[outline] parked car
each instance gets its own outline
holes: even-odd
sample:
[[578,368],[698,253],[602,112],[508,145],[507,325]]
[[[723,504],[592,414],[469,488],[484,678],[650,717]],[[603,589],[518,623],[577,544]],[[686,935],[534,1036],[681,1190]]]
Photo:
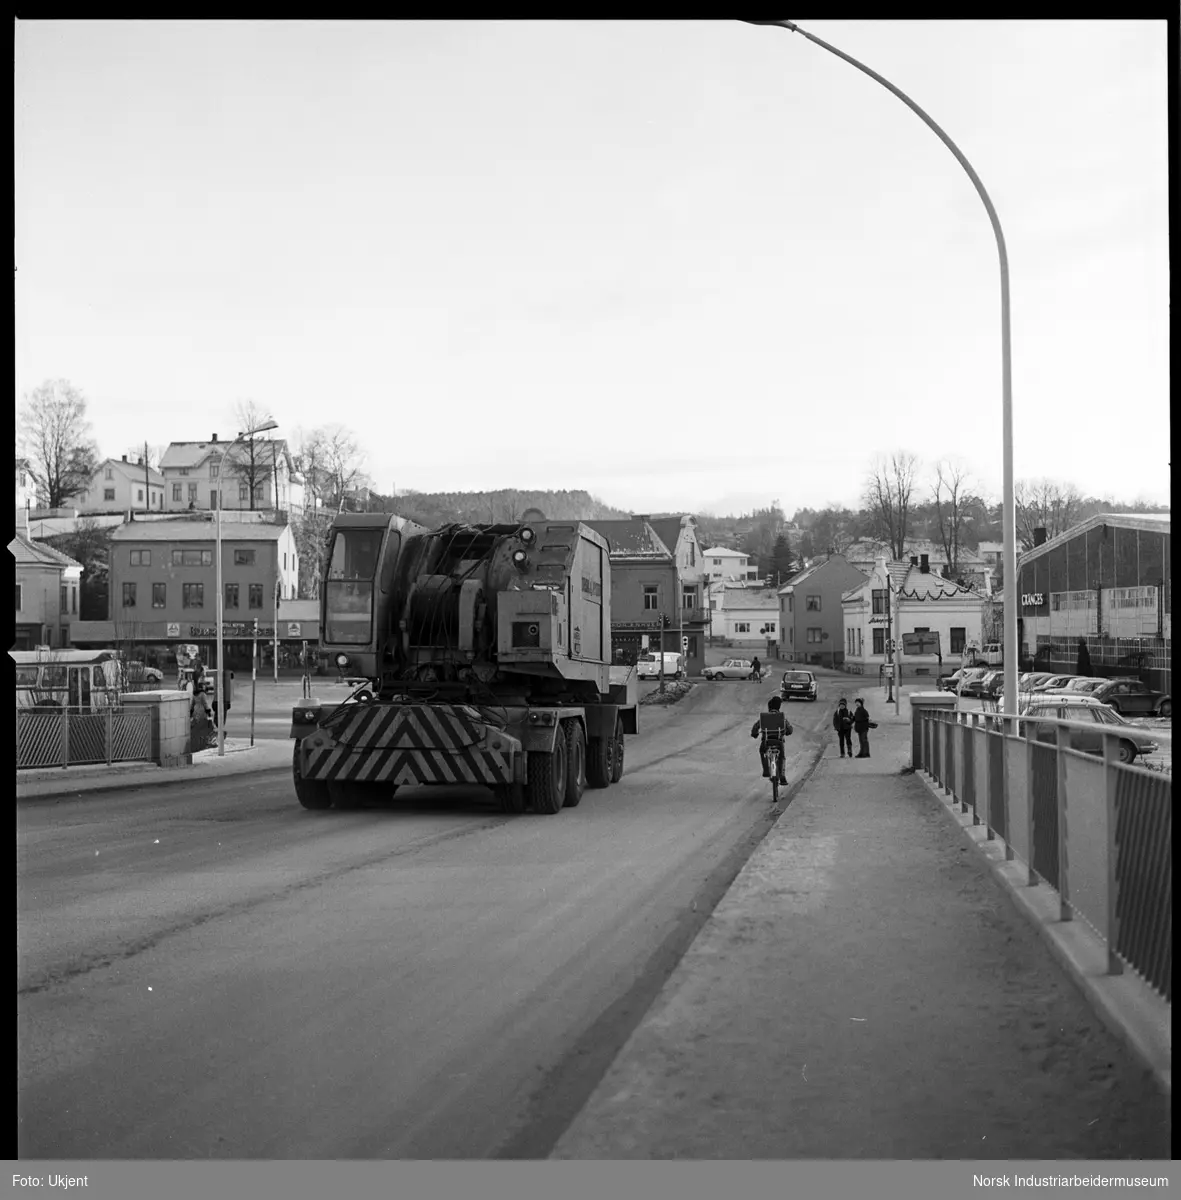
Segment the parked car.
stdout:
[[[1085,723],[1093,728],[1068,730],[1068,744],[1074,749],[1100,756],[1104,753],[1104,733],[1114,728],[1119,731],[1118,755],[1120,762],[1131,763],[1138,757],[1156,752],[1158,745],[1145,731],[1131,724],[1108,706],[1085,695],[1073,697],[1060,693],[1033,698],[1022,706],[1022,712],[1029,715]],[[1055,726],[1034,721],[1023,723],[1023,734],[1038,741],[1054,744],[1056,738]]]
[[1067,695],[1080,695],[1093,693],[1098,687],[1109,681],[1104,678],[1098,677],[1088,677],[1076,676],[1060,689],[1047,689]]
[[1071,680],[1077,677],[1073,674],[1053,674],[1048,676],[1030,690],[1035,693],[1040,693],[1065,687]]
[[[963,681],[959,690],[961,696],[981,698],[992,693],[988,689],[992,681],[999,672],[995,669],[977,669],[978,673]],[[999,673],[1003,676],[1003,670]]]
[[1095,689],[1090,694],[1119,713],[1138,716],[1151,715],[1165,717],[1171,717],[1171,696],[1167,694],[1150,688],[1141,681],[1133,679],[1112,679]]
[[163,682],[163,672],[157,668],[149,666],[142,662],[136,661],[129,661],[124,664],[125,679],[131,684],[142,684],[147,683],[158,684]]
[[1019,678],[1019,690],[1024,692],[1027,691],[1032,691],[1045,681],[1052,678],[1052,672],[1025,672]]
[[[753,667],[752,660],[737,658],[731,658],[726,660],[719,666],[708,666],[703,668],[703,676],[708,680],[743,679],[751,678]],[[760,666],[759,679],[763,677],[765,670]]]
[[962,685],[966,686],[969,682],[982,678],[988,671],[987,667],[979,666],[977,667],[965,667],[960,669],[948,676],[939,678],[938,685],[954,692]]
[[805,670],[790,670],[783,673],[781,688],[782,698],[786,700],[795,699],[816,701],[818,697],[818,687],[816,679],[812,672]]

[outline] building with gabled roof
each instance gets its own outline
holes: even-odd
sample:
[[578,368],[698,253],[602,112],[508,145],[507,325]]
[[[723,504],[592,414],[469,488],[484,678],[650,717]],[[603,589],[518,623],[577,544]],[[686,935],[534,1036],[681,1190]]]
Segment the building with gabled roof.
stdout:
[[144,464],[142,458],[135,462],[129,462],[127,454],[120,459],[108,458],[98,464],[87,487],[75,499],[76,506],[84,515],[102,513],[108,514],[134,512],[159,513],[164,512],[165,478],[160,472]]
[[56,549],[35,541],[19,531],[7,547],[15,563],[15,598],[16,610],[13,649],[33,649],[38,645],[60,648],[71,646],[71,624],[77,620],[82,564]]
[[779,654],[781,658],[802,663],[835,667],[843,663],[845,639],[842,595],[863,583],[865,575],[841,555],[833,554],[821,560],[814,561],[791,577],[779,590]]
[[[958,666],[963,651],[970,645],[981,646],[986,597],[979,592],[934,573],[926,556],[912,556],[909,562],[890,561],[880,555],[869,575],[842,595],[845,670],[879,676],[892,664],[894,651],[901,653],[900,666],[905,678],[936,677],[945,660],[952,660]],[[939,633],[940,649],[938,654],[918,656],[902,654],[902,637],[908,633]]]
[[303,511],[303,481],[295,468],[286,439],[256,437],[252,443],[220,440],[215,432],[207,442],[175,441],[170,443],[161,459],[161,471],[166,482],[165,507],[168,511],[211,511],[220,505],[224,510]]

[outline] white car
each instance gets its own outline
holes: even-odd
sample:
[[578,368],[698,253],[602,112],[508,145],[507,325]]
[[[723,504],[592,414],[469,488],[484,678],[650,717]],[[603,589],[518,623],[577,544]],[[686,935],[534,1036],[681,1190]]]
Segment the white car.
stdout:
[[[734,679],[743,680],[752,678],[753,664],[751,660],[736,658],[726,659],[720,666],[708,666],[703,669],[703,675],[708,680],[717,680]],[[758,679],[762,679],[766,670],[760,665]]]

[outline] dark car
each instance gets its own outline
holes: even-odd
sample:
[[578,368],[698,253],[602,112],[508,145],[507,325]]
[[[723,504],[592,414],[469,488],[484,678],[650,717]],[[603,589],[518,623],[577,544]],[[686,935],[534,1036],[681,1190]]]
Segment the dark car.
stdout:
[[1131,716],[1141,716],[1152,715],[1164,717],[1171,717],[1171,696],[1150,688],[1141,681],[1133,679],[1112,679],[1089,693],[1094,699],[1109,705],[1118,713]]
[[795,699],[816,701],[818,694],[818,688],[814,673],[804,670],[789,670],[783,673],[781,688],[782,699],[788,700]]
[[983,677],[989,669],[983,666],[969,666],[960,669],[949,675],[938,677],[937,686],[942,689],[954,692],[962,685],[966,687],[969,682]]
[[991,696],[991,685],[997,677],[1003,679],[1003,670],[993,669],[967,679],[963,682],[960,688],[960,695],[964,697],[973,697],[982,698],[986,696]]

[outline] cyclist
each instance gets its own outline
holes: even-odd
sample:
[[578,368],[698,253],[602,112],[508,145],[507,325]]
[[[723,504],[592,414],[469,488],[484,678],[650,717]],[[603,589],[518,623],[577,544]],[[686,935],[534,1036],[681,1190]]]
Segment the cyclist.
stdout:
[[752,668],[750,678],[756,682],[760,681],[762,676],[761,665],[759,658],[755,656],[752,662]]
[[785,770],[785,756],[783,744],[784,738],[793,734],[793,728],[786,715],[781,712],[782,698],[778,695],[774,695],[767,701],[767,712],[779,714],[782,719],[782,732],[764,729],[761,717],[756,719],[751,730],[751,738],[760,737],[759,752],[762,765],[762,775],[766,778],[770,777],[767,756],[768,739],[774,739],[778,741],[780,748],[778,768],[778,783],[786,785]]

